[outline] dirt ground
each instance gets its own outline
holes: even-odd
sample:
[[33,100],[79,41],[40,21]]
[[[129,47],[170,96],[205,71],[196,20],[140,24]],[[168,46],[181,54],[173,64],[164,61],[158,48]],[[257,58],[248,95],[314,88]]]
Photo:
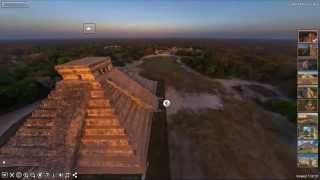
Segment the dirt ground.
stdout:
[[146,78],[153,79],[162,77],[166,84],[166,98],[170,100],[173,104],[167,109],[168,119],[170,166],[172,179],[197,178],[238,178],[242,179],[255,178],[295,178],[296,156],[295,125],[291,123],[283,116],[265,110],[254,102],[253,98],[258,96],[263,98],[264,94],[245,88],[240,92],[233,89],[234,86],[240,86],[257,85],[271,91],[280,98],[286,98],[273,87],[269,85],[253,82],[240,80],[212,79],[202,76],[183,66],[172,57],[153,57],[145,59],[143,63],[139,63],[137,73]]

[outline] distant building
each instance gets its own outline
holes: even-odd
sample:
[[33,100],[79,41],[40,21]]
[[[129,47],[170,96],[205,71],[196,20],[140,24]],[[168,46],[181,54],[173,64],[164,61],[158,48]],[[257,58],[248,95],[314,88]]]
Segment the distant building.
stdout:
[[117,45],[108,45],[103,48],[105,49],[114,49],[121,48],[121,46]]
[[186,53],[190,53],[197,52],[195,53],[200,53],[203,51],[200,49],[195,49],[192,47],[186,47],[188,48],[180,47],[174,47],[176,46],[169,48],[156,49],[155,52],[156,55],[177,55],[175,54],[179,51],[188,52]]
[[177,48],[178,51],[193,52],[194,49],[191,47],[188,48]]
[[170,49],[156,49],[155,52],[156,55],[172,55],[172,51],[171,53]]

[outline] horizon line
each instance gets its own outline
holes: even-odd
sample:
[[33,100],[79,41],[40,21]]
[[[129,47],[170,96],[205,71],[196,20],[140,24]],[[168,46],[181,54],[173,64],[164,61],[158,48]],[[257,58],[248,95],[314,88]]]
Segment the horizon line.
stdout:
[[182,39],[188,39],[193,40],[191,39],[198,40],[196,39],[203,40],[220,40],[218,39],[225,40],[296,40],[296,38],[290,37],[274,37],[270,38],[262,37],[263,38],[255,37],[250,38],[248,37],[201,37],[108,37],[100,38],[94,37],[90,38],[90,37],[83,38],[79,37],[75,38],[76,37],[53,38],[50,37],[46,38],[0,38],[0,41],[16,41],[41,40],[39,41],[46,40],[107,40],[126,39]]

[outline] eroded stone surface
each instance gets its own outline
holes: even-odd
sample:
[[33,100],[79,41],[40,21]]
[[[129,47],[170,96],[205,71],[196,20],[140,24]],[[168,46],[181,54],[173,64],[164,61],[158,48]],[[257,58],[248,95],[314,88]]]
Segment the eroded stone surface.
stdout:
[[157,107],[157,98],[149,91],[120,71],[112,66],[110,58],[102,57],[88,57],[54,67],[64,79],[56,85],[56,87],[23,124],[14,136],[10,138],[6,144],[0,148],[0,158],[7,161],[6,168],[15,167],[22,170],[50,170],[66,172],[72,170],[85,174],[141,174],[145,172],[151,124],[152,113]]

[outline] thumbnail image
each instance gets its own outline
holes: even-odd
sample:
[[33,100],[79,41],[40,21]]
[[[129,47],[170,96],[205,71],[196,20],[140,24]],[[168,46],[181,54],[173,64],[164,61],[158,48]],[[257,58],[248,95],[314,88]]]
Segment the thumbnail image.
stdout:
[[297,91],[297,98],[317,98],[318,96],[318,90],[317,86],[312,86],[312,85],[310,86],[298,86]]
[[298,154],[298,161],[297,166],[300,168],[317,168],[318,166],[318,155],[316,154]]
[[299,59],[298,62],[297,66],[298,71],[317,71],[317,60],[315,59]]
[[308,31],[299,31],[298,34],[299,38],[298,36],[299,41],[297,42],[306,43],[317,43],[318,41],[318,32],[315,30],[312,30]]
[[318,124],[318,113],[298,113],[298,121],[297,119],[298,125],[310,125],[317,126]]
[[300,153],[318,153],[318,141],[316,140],[298,140],[297,147],[297,152]]
[[297,102],[297,108],[298,112],[317,112],[318,108],[317,99],[298,99]]
[[318,45],[316,44],[298,44],[298,57],[302,57],[317,58],[318,54]]
[[314,125],[298,125],[297,131],[298,129],[297,135],[298,133],[298,139],[301,140],[311,140],[318,139],[318,127]]
[[302,74],[298,74],[297,77],[297,84],[300,85],[317,85],[318,83],[318,77],[317,73],[300,73]]

